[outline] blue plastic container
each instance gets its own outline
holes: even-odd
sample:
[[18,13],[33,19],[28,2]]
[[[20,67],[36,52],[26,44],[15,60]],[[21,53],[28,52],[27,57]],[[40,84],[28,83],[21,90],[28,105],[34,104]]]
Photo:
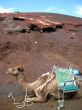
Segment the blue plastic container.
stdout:
[[78,76],[79,74],[79,70],[77,69],[73,69],[72,71],[73,75]]

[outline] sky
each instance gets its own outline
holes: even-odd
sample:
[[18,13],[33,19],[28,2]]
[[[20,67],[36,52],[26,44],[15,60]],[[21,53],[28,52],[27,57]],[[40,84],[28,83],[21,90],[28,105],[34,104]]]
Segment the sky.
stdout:
[[4,13],[7,12],[5,13],[12,12],[45,12],[56,13],[63,14],[67,15],[74,16],[82,18],[82,0],[0,0],[0,13]]

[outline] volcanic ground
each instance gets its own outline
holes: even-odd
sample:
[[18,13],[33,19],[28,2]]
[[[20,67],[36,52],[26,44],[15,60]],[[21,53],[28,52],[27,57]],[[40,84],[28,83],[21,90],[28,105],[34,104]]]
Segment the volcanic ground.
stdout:
[[[17,66],[15,65],[20,65],[24,68],[24,72],[27,80],[29,81],[27,82],[32,82],[36,80],[40,75],[46,72],[51,71],[54,64],[56,64],[60,67],[66,67],[69,61],[71,63],[73,68],[76,68],[80,70],[80,73],[82,73],[82,18],[79,18],[68,16],[58,14],[40,13],[17,13],[13,14],[11,13],[9,14],[0,14],[1,18],[3,16],[5,16],[5,19],[0,19],[0,83],[1,87],[12,83],[13,84],[17,84],[17,82],[15,78],[11,76],[6,74],[7,69],[10,67]],[[59,22],[64,24],[61,29],[60,26],[53,31],[49,30],[45,30],[47,31],[41,33],[40,31],[36,30],[31,30],[28,32],[11,32],[8,30],[14,28],[12,29],[27,28],[28,30],[28,24],[25,22],[21,20],[12,20],[12,15],[15,16],[15,15],[25,17],[38,18],[42,18],[50,20],[56,22],[54,21]],[[53,108],[52,106],[55,106],[50,102],[48,103],[52,104],[48,107],[50,108],[44,108],[47,109],[47,110]],[[82,107],[79,102],[78,106],[79,106],[78,110],[81,110]],[[17,109],[6,108],[1,109],[4,110],[9,110],[9,109],[13,110]],[[35,109],[38,109],[41,105],[37,105],[37,103]],[[44,104],[42,105],[44,106],[46,105]],[[33,108],[29,108],[27,109],[31,109]],[[73,103],[75,103],[74,100]],[[42,109],[44,109],[43,108],[39,108]],[[74,110],[76,110],[75,107]]]

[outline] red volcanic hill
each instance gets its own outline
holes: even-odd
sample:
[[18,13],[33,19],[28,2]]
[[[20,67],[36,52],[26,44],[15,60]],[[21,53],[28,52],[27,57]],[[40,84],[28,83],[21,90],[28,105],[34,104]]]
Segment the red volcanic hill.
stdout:
[[6,75],[6,72],[8,68],[13,66],[20,65],[24,68],[26,77],[29,81],[33,81],[44,72],[51,71],[53,65],[56,64],[59,66],[64,67],[66,66],[68,62],[71,62],[74,68],[77,68],[82,72],[82,26],[82,19],[74,17],[57,14],[39,13],[11,13],[7,14],[0,14],[0,84],[5,83],[16,81],[12,78],[12,79]]

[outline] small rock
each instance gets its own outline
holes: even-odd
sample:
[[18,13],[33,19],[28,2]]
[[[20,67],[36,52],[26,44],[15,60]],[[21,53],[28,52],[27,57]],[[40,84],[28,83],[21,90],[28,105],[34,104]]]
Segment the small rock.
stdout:
[[39,42],[34,42],[36,44]]

